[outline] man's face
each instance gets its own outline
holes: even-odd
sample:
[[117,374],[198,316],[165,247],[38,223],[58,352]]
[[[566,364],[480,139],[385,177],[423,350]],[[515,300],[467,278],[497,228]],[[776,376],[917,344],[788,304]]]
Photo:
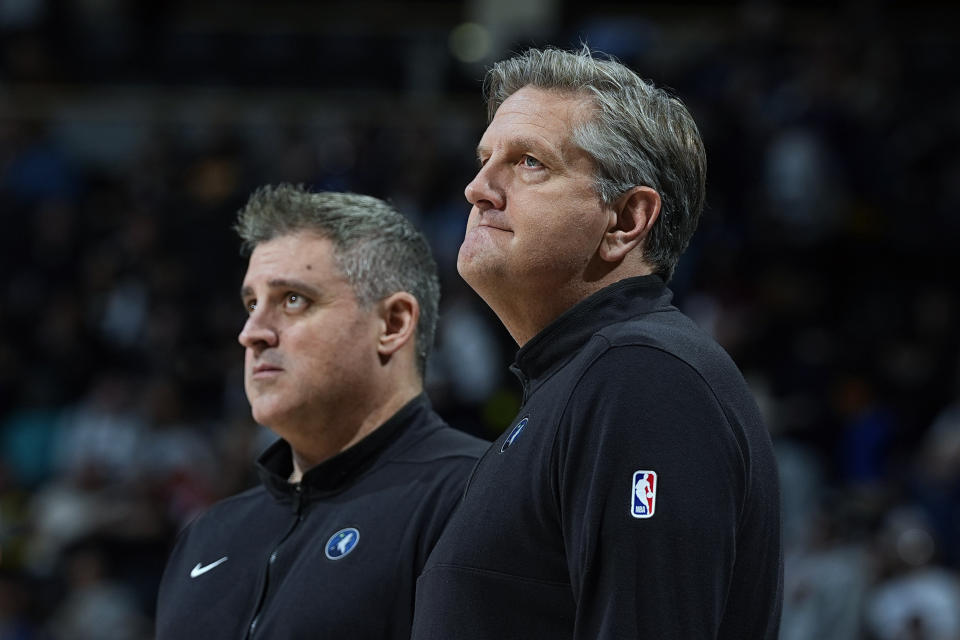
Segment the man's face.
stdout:
[[582,278],[610,221],[611,210],[602,203],[594,185],[594,163],[588,154],[573,143],[572,137],[575,126],[591,115],[592,104],[584,97],[527,86],[516,92],[502,103],[478,145],[479,172],[465,189],[465,196],[472,205],[463,242],[458,255],[458,270],[465,280],[481,294],[508,289],[517,295],[546,294]]
[[348,406],[376,366],[377,317],[373,309],[365,310],[358,303],[352,288],[335,264],[332,244],[329,240],[310,232],[300,232],[272,239],[256,246],[250,258],[241,294],[249,315],[238,340],[245,348],[245,389],[255,420],[282,433],[288,425],[309,424],[324,416],[336,415],[338,407]]

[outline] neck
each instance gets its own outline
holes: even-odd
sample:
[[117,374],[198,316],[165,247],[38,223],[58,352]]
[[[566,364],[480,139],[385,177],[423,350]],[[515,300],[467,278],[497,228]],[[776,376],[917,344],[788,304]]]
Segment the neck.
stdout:
[[525,288],[513,284],[506,286],[501,282],[482,291],[476,290],[499,318],[520,348],[563,313],[584,299],[614,283],[629,277],[652,274],[651,268],[629,270],[623,269],[615,269],[594,277],[587,277],[559,286],[537,286]]
[[[527,295],[515,296],[482,296],[500,320],[517,345],[521,347],[565,311],[590,294],[589,292],[551,291],[549,295],[531,292]],[[516,290],[510,294],[517,294]]]
[[300,482],[303,475],[313,467],[350,448],[373,432],[422,391],[422,385],[418,383],[398,386],[383,394],[376,402],[352,403],[348,401],[352,406],[343,410],[328,413],[323,417],[313,416],[311,428],[291,430],[274,429],[290,444],[293,455],[293,471],[290,478],[291,483]]

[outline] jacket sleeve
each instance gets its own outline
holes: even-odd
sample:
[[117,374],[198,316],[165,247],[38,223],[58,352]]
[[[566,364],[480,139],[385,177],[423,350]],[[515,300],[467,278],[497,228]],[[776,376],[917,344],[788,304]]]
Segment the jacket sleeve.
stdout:
[[620,346],[605,351],[585,372],[573,389],[559,427],[552,460],[576,612],[576,639],[638,638],[647,637],[663,640],[715,637],[722,616],[735,556],[735,539],[744,490],[744,465],[737,441],[714,394],[697,372],[679,359],[651,346]]

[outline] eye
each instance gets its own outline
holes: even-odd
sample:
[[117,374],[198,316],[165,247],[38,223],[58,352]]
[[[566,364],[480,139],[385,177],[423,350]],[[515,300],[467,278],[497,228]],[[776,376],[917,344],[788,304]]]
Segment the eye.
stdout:
[[257,303],[255,299],[251,299],[244,302],[244,306],[248,313],[251,313],[255,311],[257,307]]
[[283,305],[286,309],[294,311],[304,309],[309,304],[309,300],[300,294],[291,292],[286,294]]
[[531,168],[541,168],[543,165],[539,160],[528,154],[524,154],[521,159],[521,162],[524,167]]

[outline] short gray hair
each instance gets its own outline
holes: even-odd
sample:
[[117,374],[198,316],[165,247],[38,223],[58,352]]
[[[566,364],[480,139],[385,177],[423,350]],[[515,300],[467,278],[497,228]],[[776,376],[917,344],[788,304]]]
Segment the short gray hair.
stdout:
[[238,214],[235,229],[243,241],[242,252],[248,256],[259,243],[297,232],[310,231],[330,240],[334,247],[335,263],[352,287],[359,303],[366,307],[398,291],[408,292],[418,300],[420,316],[416,331],[417,370],[422,377],[434,339],[440,294],[437,267],[426,239],[409,220],[384,201],[368,196],[349,193],[321,192],[313,193],[298,185],[281,184],[257,188]]
[[634,186],[647,186],[657,191],[661,198],[661,212],[644,245],[644,259],[666,280],[670,280],[680,256],[687,247],[699,221],[705,198],[706,155],[697,127],[690,113],[680,100],[645,80],[612,57],[597,59],[586,46],[578,53],[555,49],[531,49],[515,57],[496,63],[487,73],[484,84],[488,110],[488,120],[492,120],[498,108],[510,95],[527,86],[588,96],[594,104],[595,114],[574,131],[574,143],[591,155],[596,164],[596,186],[599,197],[608,205]]

